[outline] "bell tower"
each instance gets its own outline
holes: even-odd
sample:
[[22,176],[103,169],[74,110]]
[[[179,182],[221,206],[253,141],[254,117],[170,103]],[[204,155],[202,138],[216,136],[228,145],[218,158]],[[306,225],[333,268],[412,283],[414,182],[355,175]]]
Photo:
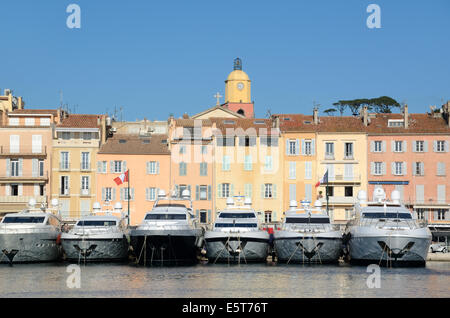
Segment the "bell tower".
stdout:
[[234,61],[233,71],[229,75],[225,83],[226,84],[225,91],[225,103],[251,103],[251,82],[248,76],[242,69],[242,61],[240,58],[236,58]]

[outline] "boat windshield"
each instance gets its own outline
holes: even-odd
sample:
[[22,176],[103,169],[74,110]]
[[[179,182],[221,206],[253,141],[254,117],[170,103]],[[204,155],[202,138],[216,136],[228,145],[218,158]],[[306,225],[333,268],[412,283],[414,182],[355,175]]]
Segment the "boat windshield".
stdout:
[[243,227],[256,228],[258,224],[254,223],[220,223],[216,223],[215,226],[216,228],[233,227]]
[[219,217],[222,218],[254,218],[256,217],[254,213],[250,213],[246,212],[247,213],[229,212],[225,212],[227,213],[220,213]]
[[46,217],[27,216],[8,216],[10,217],[5,217],[2,222],[3,223],[43,223],[45,218]]
[[145,220],[184,220],[186,219],[186,215],[184,214],[168,214],[154,213],[150,213],[146,215]]
[[302,217],[287,217],[285,223],[294,224],[298,224],[302,223],[303,224],[307,223],[314,224],[329,224],[330,222],[329,218],[327,217],[308,218]]
[[388,213],[380,212],[375,212],[370,213],[363,213],[363,217],[365,218],[382,219],[390,218],[395,219],[412,219],[412,215],[409,213],[402,213],[386,212]]
[[102,220],[82,220],[77,223],[77,226],[114,226],[116,225],[116,221],[106,220],[108,221]]

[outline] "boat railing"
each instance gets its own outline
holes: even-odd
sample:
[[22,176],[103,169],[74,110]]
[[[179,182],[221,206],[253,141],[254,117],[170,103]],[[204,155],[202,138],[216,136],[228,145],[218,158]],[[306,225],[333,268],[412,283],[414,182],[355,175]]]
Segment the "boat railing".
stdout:
[[[363,226],[373,226],[379,228],[401,228],[405,226],[400,226],[400,222],[402,225],[406,225],[409,229],[413,229],[418,228],[418,225],[416,221],[412,219],[403,219],[399,221],[396,221],[396,219],[391,219],[385,218],[387,219],[371,218],[361,218],[360,221],[360,225]],[[392,223],[392,226],[388,226],[388,223]],[[396,225],[393,224],[396,223]]]

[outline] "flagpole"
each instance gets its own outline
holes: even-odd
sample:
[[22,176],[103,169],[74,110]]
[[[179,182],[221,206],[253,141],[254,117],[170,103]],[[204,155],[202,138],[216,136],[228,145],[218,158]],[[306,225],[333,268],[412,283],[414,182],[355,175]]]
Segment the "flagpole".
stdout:
[[326,205],[327,203],[326,208],[327,214],[329,217],[329,203],[328,188],[328,181],[327,179],[326,188]]
[[128,174],[127,178],[128,186],[128,227],[130,224],[130,171],[128,168]]

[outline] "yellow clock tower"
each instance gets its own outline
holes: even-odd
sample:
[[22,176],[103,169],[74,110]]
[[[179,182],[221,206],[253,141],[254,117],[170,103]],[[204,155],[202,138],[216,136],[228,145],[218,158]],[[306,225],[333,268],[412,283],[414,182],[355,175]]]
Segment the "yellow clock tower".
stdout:
[[240,58],[236,58],[234,61],[234,69],[229,75],[225,83],[225,103],[251,103],[251,82],[248,76],[242,69],[242,62]]

